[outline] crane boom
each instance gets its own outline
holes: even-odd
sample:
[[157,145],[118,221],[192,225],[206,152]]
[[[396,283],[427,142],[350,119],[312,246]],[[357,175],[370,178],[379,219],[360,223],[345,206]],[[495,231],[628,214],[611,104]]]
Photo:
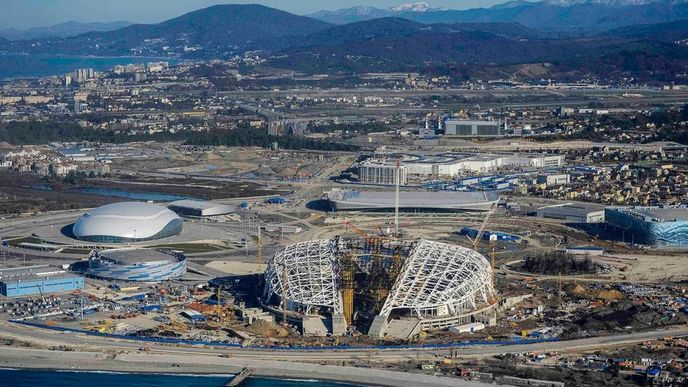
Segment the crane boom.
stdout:
[[495,202],[490,208],[487,213],[484,219],[472,244],[472,247],[475,251],[475,249],[483,234],[487,224],[491,215],[496,211],[497,205]]

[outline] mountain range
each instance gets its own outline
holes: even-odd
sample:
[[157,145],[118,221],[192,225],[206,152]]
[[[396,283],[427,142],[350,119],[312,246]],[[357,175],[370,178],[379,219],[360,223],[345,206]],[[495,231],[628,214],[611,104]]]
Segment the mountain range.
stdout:
[[371,7],[354,7],[331,11],[320,11],[308,16],[333,24],[343,24],[389,16],[399,17],[424,23],[505,22],[515,22],[537,30],[564,32],[570,34],[589,34],[630,25],[640,24],[663,23],[688,18],[688,0],[547,0],[535,2],[520,0],[515,0],[493,6],[489,8],[479,8],[463,10],[433,9],[424,4],[419,7],[409,6],[396,8],[382,9]]
[[106,23],[83,23],[72,21],[62,23],[45,27],[38,27],[21,30],[13,28],[0,30],[0,37],[9,40],[24,40],[50,38],[66,38],[89,32],[100,31],[113,31],[133,24],[126,21],[118,21]]
[[[489,76],[504,77],[517,72],[523,76],[611,77],[684,82],[688,69],[688,22],[679,18],[685,12],[688,0],[659,1],[639,0],[549,0],[536,3],[516,1],[485,9],[462,11],[438,9],[416,4],[391,8],[390,12],[403,16],[383,17],[342,24],[336,24],[259,5],[219,5],[191,12],[158,24],[135,24],[114,31],[90,32],[67,38],[45,38],[15,41],[0,40],[0,52],[42,55],[152,56],[207,59],[222,58],[254,52],[268,59],[264,66],[291,69],[309,73],[333,73],[391,71],[419,71],[470,78],[492,72]],[[577,8],[591,6],[637,14],[634,18],[606,20],[600,24],[614,27],[606,30],[598,25],[581,33],[543,28],[535,23],[521,22],[525,11],[544,21],[566,14],[569,21],[579,18]],[[648,6],[665,8],[665,17],[647,17],[651,21],[657,19],[671,19],[663,22],[631,23],[645,20],[641,16]],[[537,14],[534,10],[557,9],[556,13]],[[494,17],[478,17],[489,11]],[[520,17],[505,17],[509,13]]]
[[102,32],[90,32],[67,38],[51,38],[9,42],[4,48],[10,52],[17,52],[59,55],[86,55],[109,56],[127,55],[156,56],[181,55],[188,58],[209,57],[219,57],[242,51],[253,41],[259,39],[267,40],[288,36],[306,35],[330,27],[328,23],[260,5],[237,5],[229,4],[208,7],[156,24],[134,24],[114,31]]

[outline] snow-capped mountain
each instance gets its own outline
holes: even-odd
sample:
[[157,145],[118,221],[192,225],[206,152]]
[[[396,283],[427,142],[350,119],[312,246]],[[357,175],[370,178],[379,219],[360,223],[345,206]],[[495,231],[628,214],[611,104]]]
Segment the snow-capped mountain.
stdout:
[[403,4],[396,6],[390,8],[391,11],[398,12],[423,12],[440,11],[444,11],[448,8],[432,8],[428,3],[424,2],[418,2],[414,3]]
[[422,23],[476,23],[513,22],[542,31],[563,32],[585,35],[631,25],[662,23],[684,20],[688,20],[688,0],[542,0],[538,1],[520,0],[513,0],[487,8],[478,8],[463,10],[433,8],[426,2],[406,4],[386,9],[371,7],[355,7],[331,11],[322,11],[308,16],[333,24],[343,24],[385,17],[398,17]]
[[449,10],[446,8],[437,8],[431,7],[427,2],[418,2],[403,4],[385,9],[378,8],[370,6],[357,6],[330,11],[324,10],[308,15],[307,16],[336,24],[342,24],[359,21],[367,20],[384,17],[392,17],[410,13],[442,12]]

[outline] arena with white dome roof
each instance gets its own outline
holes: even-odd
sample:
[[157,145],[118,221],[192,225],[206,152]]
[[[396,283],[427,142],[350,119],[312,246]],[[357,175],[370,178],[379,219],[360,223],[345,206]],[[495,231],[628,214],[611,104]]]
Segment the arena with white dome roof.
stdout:
[[181,218],[174,212],[165,207],[156,204],[141,202],[121,202],[107,205],[90,210],[81,216],[73,225],[72,232],[75,238],[85,241],[101,243],[123,243],[156,240],[176,235],[182,232],[183,224]]

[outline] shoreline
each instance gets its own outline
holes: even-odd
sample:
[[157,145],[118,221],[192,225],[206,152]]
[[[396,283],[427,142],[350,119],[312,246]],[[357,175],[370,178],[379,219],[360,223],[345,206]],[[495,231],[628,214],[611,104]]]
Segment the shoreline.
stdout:
[[130,374],[220,375],[238,374],[244,367],[253,369],[251,377],[273,379],[308,379],[361,386],[388,386],[411,385],[420,387],[443,386],[465,387],[472,386],[476,387],[489,386],[486,384],[476,383],[456,378],[382,369],[294,362],[279,360],[267,360],[213,356],[209,355],[157,354],[126,352],[115,354],[106,352],[60,351],[19,347],[3,347],[0,351],[0,368],[35,370],[55,370],[81,372],[120,372]]
[[[54,368],[38,368],[0,367],[0,371],[18,371],[41,372],[74,373],[108,374],[119,375],[141,375],[152,376],[152,375],[185,377],[201,377],[226,378],[231,382],[239,373],[204,373],[189,371],[191,372],[179,372],[171,371],[161,372],[153,371],[149,372],[143,371],[137,371],[133,372],[127,371],[118,371],[94,369],[76,369]],[[350,383],[340,381],[301,377],[303,378],[287,378],[250,375],[247,379],[275,380],[284,381],[303,381],[323,383],[333,383],[345,385],[350,385]],[[377,386],[370,384],[356,384],[357,386]]]

